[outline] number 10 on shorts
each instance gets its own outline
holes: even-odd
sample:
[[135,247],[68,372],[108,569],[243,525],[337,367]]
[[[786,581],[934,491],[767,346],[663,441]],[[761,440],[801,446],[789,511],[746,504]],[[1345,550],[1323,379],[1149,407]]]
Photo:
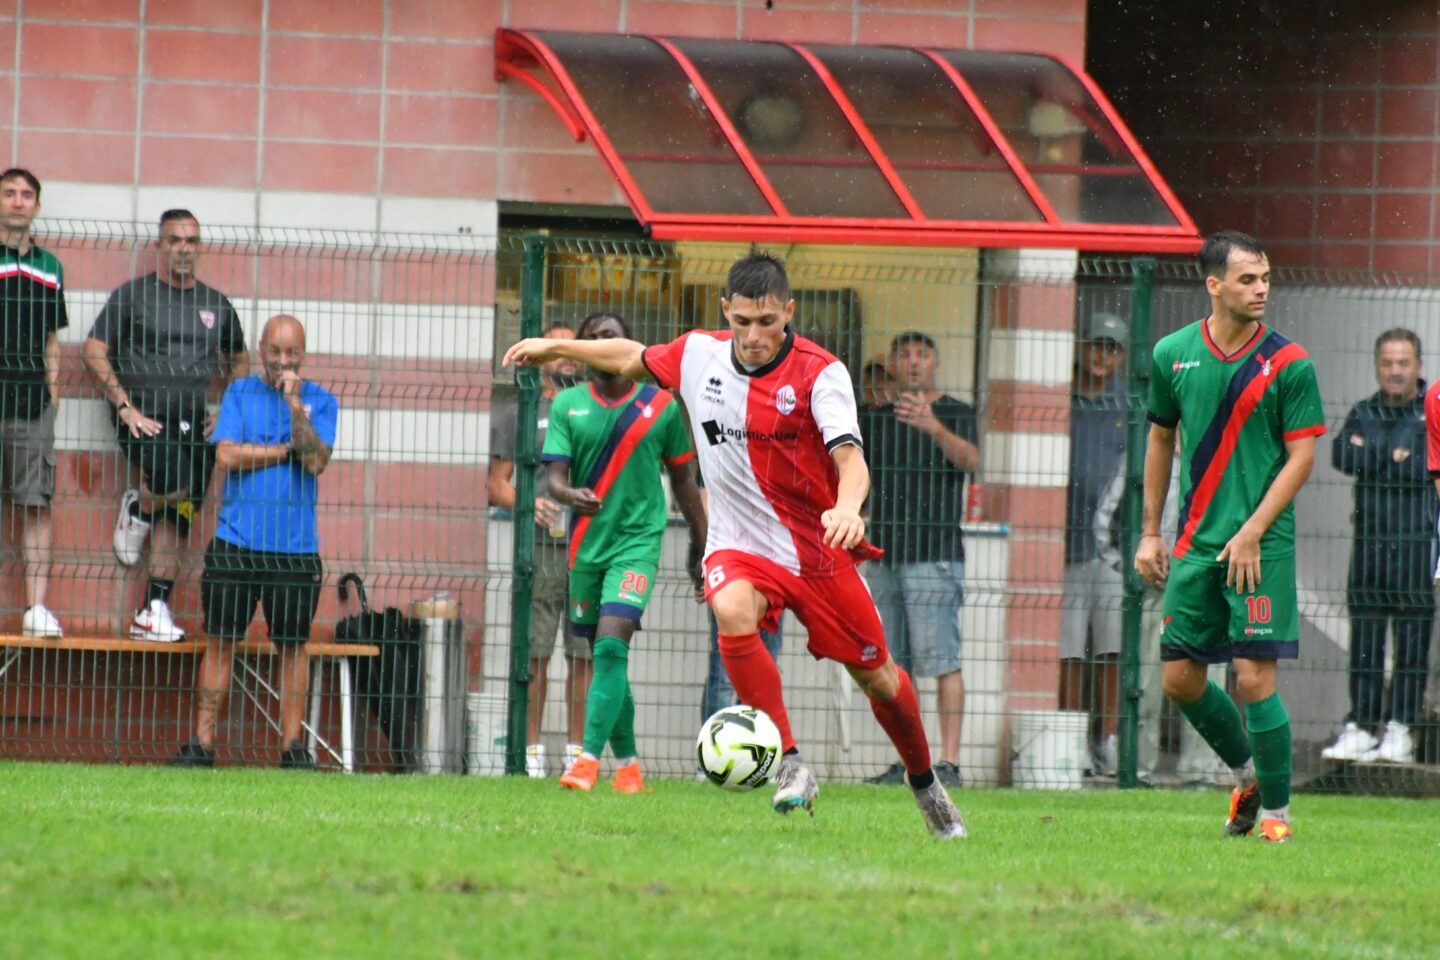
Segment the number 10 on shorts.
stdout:
[[1272,610],[1270,598],[1262,595],[1251,595],[1245,597],[1248,622],[1263,624],[1271,622]]

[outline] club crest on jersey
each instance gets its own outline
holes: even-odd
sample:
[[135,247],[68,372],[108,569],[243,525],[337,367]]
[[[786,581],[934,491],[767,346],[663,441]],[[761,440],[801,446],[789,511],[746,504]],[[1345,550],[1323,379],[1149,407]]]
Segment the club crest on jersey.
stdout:
[[645,404],[642,409],[642,414],[644,418],[649,419],[653,418],[653,407],[649,404]]
[[1265,377],[1270,376],[1272,369],[1271,361],[1257,354],[1256,359],[1261,362],[1261,375]]
[[213,311],[201,310],[198,315],[201,322],[208,329],[213,329],[216,323],[217,317]]
[[797,398],[793,386],[786,384],[776,393],[775,404],[778,411],[783,415],[789,415],[796,408]]

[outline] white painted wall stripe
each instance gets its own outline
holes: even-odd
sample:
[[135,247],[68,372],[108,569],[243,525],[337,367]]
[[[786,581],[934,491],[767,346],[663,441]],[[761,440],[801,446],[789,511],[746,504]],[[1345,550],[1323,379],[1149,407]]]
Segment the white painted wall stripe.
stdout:
[[1063,487],[1068,484],[1069,460],[1069,434],[1014,432],[991,432],[986,435],[984,475],[987,482],[1033,487]]
[[498,203],[494,200],[449,198],[445,199],[304,191],[249,190],[167,185],[136,186],[85,182],[46,181],[43,193],[43,212],[36,229],[45,234],[48,221],[70,220],[78,223],[62,225],[69,229],[83,225],[86,235],[153,237],[160,212],[170,208],[189,208],[204,225],[284,230],[288,229],[427,234],[430,248],[468,250],[490,245],[498,233]]
[[[489,305],[448,305],[307,300],[281,297],[258,299],[231,298],[241,318],[247,340],[253,352],[265,320],[279,312],[297,316],[306,327],[309,353],[354,357],[380,356],[395,359],[441,359],[487,363],[493,356],[494,307]],[[108,297],[109,291],[67,289],[65,294],[72,324],[60,334],[63,343],[81,345]]]
[[1061,330],[1000,329],[992,332],[989,344],[989,375],[992,380],[1009,380],[1046,386],[1061,386],[1071,382],[1074,362],[1074,336]]
[[[399,463],[420,463],[465,466],[484,465],[489,459],[490,414],[458,411],[433,411],[383,408],[373,411],[341,407],[334,456],[336,460]],[[69,452],[110,452],[120,455],[108,406],[103,400],[66,398],[61,403],[56,426],[56,449]]]

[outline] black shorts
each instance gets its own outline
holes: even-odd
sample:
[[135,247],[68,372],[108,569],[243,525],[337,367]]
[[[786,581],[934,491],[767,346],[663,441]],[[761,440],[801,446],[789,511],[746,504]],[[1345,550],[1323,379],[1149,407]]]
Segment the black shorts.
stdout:
[[188,497],[173,509],[176,520],[187,526],[203,501],[216,462],[216,447],[205,439],[206,406],[202,397],[170,402],[157,412],[141,409],[145,415],[162,423],[164,428],[154,436],[132,437],[130,430],[116,417],[117,440],[128,462],[140,470],[150,492],[162,496],[168,496],[182,490],[188,491]]
[[216,538],[206,551],[201,582],[206,634],[230,640],[243,640],[253,618],[257,602],[263,607],[271,641],[277,645],[304,643],[308,640],[313,616],[318,605],[323,577],[323,567],[318,554],[291,554],[253,551]]

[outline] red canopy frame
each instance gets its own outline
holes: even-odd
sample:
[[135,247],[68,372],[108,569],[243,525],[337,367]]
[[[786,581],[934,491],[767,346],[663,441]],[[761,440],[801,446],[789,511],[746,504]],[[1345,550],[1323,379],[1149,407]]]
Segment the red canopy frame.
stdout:
[[[860,148],[842,156],[774,155],[762,162],[702,71],[681,46],[729,55],[713,41],[548,32],[500,28],[495,36],[496,78],[521,81],[549,103],[576,142],[590,138],[644,229],[655,239],[997,247],[1048,247],[1110,252],[1181,254],[1196,252],[1201,239],[1194,223],[1093,79],[1063,58],[1020,55],[1034,70],[1039,63],[1059,81],[1075,80],[1092,101],[1073,134],[1089,134],[1112,153],[1112,164],[1062,156],[1026,163],[961,68],[940,49],[910,48],[940,71],[989,143],[973,132],[971,144],[994,159],[941,158],[923,163],[896,164],[865,122],[851,95],[824,61],[827,48],[795,43],[764,44],[791,52],[838,110]],[[711,156],[618,149],[554,45],[567,47],[573,63],[592,40],[594,44],[648,42],[666,55],[687,85],[691,120],[711,132],[708,143],[723,152]],[[796,164],[857,170],[868,162],[907,216],[877,217],[798,215],[789,209],[782,191],[766,176],[766,162],[777,177]],[[1009,174],[1038,212],[1038,219],[946,219],[928,216],[905,176],[919,172],[981,170],[990,175]],[[722,167],[741,182],[752,183],[760,198],[747,197],[748,208],[769,213],[723,213],[654,208],[631,164],[670,164],[669,170],[692,168],[697,182]],[[1062,205],[1045,191],[1040,177],[1074,177],[1071,192],[1082,193],[1086,183],[1132,182],[1147,209],[1152,223],[1062,216]],[[1017,55],[963,51],[962,64],[991,63],[980,71],[1005,68]],[[1090,211],[1108,201],[1073,197],[1069,206]],[[731,41],[738,61],[752,42]],[[647,46],[642,53],[653,60],[656,52]],[[873,48],[840,48],[841,54]]]

